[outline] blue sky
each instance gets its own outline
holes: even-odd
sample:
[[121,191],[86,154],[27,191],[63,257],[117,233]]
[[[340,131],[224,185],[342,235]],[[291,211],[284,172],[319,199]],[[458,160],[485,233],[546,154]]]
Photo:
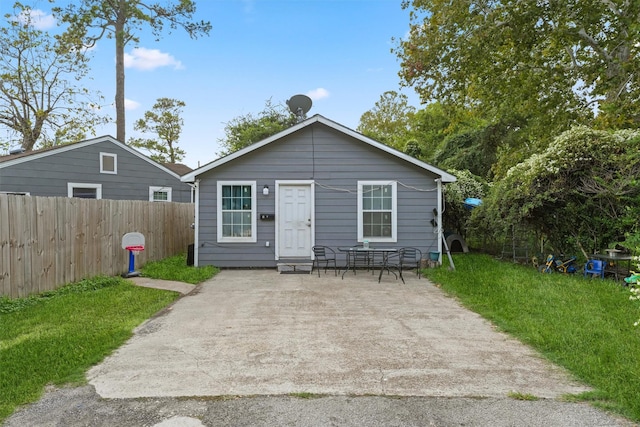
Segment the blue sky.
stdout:
[[[390,51],[393,37],[400,38],[409,30],[409,12],[400,8],[400,0],[196,0],[197,10],[195,20],[209,20],[213,27],[210,35],[192,40],[181,30],[175,30],[158,41],[148,32],[142,32],[136,49],[132,44],[126,47],[127,138],[138,135],[133,130],[133,123],[161,97],[176,98],[187,103],[183,111],[184,127],[179,146],[187,152],[184,163],[194,168],[214,160],[220,151],[219,139],[224,137],[224,124],[239,116],[260,113],[269,99],[275,104],[282,104],[294,94],[304,94],[312,97],[313,105],[309,115],[319,114],[353,129],[357,127],[361,115],[372,108],[386,90],[394,90],[406,94],[414,106],[419,106],[414,90],[399,88],[399,61]],[[105,111],[115,119],[115,111],[111,105],[115,92],[114,41],[106,39],[100,41],[94,51],[92,66],[93,81],[86,83],[90,88],[100,90],[105,99]],[[42,10],[45,19],[50,6],[45,0],[31,2],[34,8]],[[97,131],[98,135],[109,134],[115,136],[115,123]]]

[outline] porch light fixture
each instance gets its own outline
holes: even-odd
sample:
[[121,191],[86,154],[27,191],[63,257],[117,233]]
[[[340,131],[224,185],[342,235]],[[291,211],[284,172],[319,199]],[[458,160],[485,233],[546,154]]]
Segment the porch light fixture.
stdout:
[[263,190],[263,194],[264,196],[268,196],[269,194],[269,187],[268,185],[264,185]]

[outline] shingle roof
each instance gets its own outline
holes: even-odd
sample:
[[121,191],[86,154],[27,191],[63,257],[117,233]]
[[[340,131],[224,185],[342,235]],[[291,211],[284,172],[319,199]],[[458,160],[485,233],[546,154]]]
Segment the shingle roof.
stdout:
[[[3,162],[16,159],[30,156],[45,152],[54,150],[59,149],[62,145],[58,145],[35,150],[26,151],[19,153],[0,156],[0,162]],[[64,144],[66,147],[75,143],[70,144]]]
[[184,175],[192,171],[193,169],[188,166],[184,164],[178,163],[162,163],[162,165],[179,175]]

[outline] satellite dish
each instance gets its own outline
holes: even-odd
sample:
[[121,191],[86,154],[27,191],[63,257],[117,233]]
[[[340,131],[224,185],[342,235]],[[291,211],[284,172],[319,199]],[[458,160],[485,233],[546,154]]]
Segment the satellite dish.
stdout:
[[312,104],[312,100],[308,96],[304,95],[294,95],[288,100],[286,102],[291,112],[298,117],[298,123],[306,118],[306,114],[311,108]]

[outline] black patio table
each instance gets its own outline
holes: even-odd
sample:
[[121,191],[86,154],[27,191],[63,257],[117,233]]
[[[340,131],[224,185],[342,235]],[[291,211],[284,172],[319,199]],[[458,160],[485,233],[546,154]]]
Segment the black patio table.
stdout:
[[346,270],[342,274],[342,279],[348,271],[357,267],[355,263],[356,255],[365,253],[371,257],[368,259],[375,259],[375,255],[379,253],[382,257],[382,260],[378,281],[380,283],[383,271],[387,271],[393,273],[396,278],[399,276],[403,283],[405,283],[402,274],[402,270],[399,261],[398,266],[398,274],[391,270],[388,262],[391,255],[400,253],[400,249],[396,248],[381,248],[354,246],[356,247],[339,247],[338,250],[347,254]]
[[[616,255],[598,254],[593,254],[592,257],[594,258],[603,260],[607,262],[607,266],[605,268],[605,274],[610,274],[614,276],[616,280],[620,280],[619,275],[622,273],[625,277],[629,275],[631,270],[631,261],[633,257],[630,255],[614,254]],[[626,261],[626,268],[622,266],[624,261]]]

